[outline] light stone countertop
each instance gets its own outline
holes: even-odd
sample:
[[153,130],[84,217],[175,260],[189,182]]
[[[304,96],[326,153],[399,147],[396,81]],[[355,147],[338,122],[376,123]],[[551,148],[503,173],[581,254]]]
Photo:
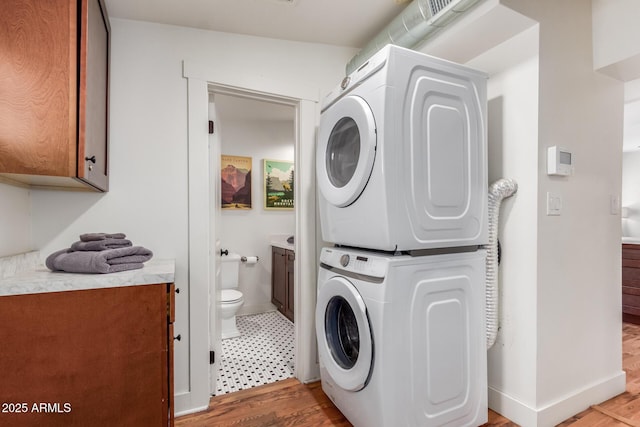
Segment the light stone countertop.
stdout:
[[174,260],[156,260],[152,259],[144,264],[143,269],[104,274],[84,274],[60,272],[52,272],[43,265],[39,265],[32,269],[20,272],[12,276],[0,280],[0,296],[5,296],[67,291],[106,288],[121,287],[137,285],[168,283],[173,283],[175,279],[175,265]]
[[289,235],[271,235],[269,241],[269,242],[271,246],[275,246],[283,249],[287,249],[293,251],[295,250],[295,245],[287,242],[287,238],[291,236]]

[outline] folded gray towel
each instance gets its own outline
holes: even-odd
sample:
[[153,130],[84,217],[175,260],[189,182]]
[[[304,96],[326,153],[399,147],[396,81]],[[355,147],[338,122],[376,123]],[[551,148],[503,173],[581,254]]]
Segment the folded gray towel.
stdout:
[[143,263],[151,259],[153,255],[151,251],[143,247],[136,246],[111,249],[100,251],[72,251],[69,249],[65,249],[55,252],[48,256],[45,263],[48,268],[53,271],[63,271],[75,273],[111,273],[121,271],[139,269],[143,267]]
[[104,240],[108,238],[119,239],[123,239],[127,236],[123,233],[115,233],[111,234],[105,233],[87,233],[80,235],[80,240],[84,242],[93,241]]
[[100,251],[105,250],[132,246],[132,241],[125,239],[107,238],[103,240],[87,241],[77,241],[71,245],[71,251]]

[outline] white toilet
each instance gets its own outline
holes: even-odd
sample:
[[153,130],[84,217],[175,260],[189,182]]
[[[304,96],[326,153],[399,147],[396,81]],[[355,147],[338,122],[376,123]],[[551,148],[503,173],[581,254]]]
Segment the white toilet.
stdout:
[[220,302],[221,316],[221,333],[222,339],[237,337],[241,335],[236,324],[236,313],[244,302],[242,293],[237,289],[239,284],[238,278],[239,276],[239,268],[241,259],[240,254],[230,253],[221,257],[221,298]]

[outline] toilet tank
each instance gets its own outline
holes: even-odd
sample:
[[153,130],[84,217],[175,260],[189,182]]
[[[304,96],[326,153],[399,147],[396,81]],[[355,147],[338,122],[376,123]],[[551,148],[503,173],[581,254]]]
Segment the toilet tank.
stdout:
[[227,255],[221,257],[221,289],[229,289],[238,288],[238,283],[239,267],[241,258],[239,254],[230,253]]

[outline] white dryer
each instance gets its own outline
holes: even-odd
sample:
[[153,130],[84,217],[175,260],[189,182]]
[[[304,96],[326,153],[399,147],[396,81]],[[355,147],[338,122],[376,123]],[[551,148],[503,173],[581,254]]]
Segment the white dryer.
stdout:
[[318,136],[316,164],[322,234],[324,240],[342,245],[381,250],[405,250],[485,244],[487,235],[486,75],[466,67],[389,44],[346,79],[323,100]]
[[415,257],[407,255],[394,256],[366,251],[325,248],[321,251],[316,312],[316,324],[322,389],[355,427],[442,426],[479,426],[487,421],[487,380],[484,302],[485,251]]

